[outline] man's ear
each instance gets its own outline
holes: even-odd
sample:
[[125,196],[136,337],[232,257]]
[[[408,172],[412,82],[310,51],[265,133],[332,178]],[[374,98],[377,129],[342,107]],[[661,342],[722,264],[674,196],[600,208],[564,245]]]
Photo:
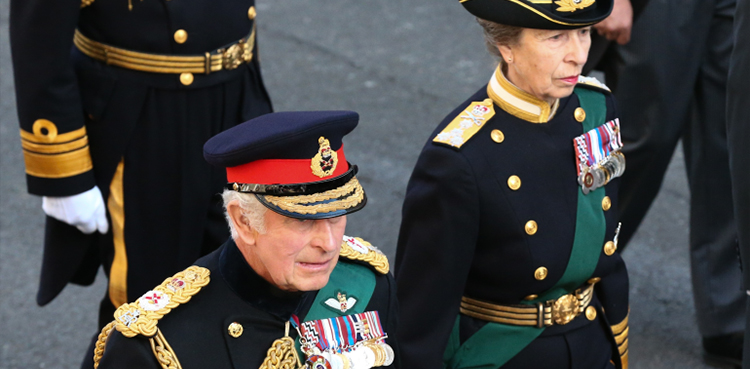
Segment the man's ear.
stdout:
[[252,228],[247,221],[237,200],[235,200],[228,203],[226,207],[227,208],[227,212],[237,234],[237,238],[243,243],[247,245],[254,245],[256,240],[257,231]]

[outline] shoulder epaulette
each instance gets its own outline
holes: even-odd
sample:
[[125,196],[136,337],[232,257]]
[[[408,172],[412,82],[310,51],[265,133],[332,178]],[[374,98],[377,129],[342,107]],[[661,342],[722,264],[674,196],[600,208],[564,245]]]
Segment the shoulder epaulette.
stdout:
[[205,286],[210,282],[210,272],[207,268],[192,266],[167,279],[160,285],[145,294],[134,302],[120,306],[115,313],[116,329],[126,337],[131,338],[139,334],[148,337],[152,337],[157,334],[157,324],[160,319],[176,307],[187,302]]
[[457,148],[459,148],[481,129],[486,122],[495,115],[494,106],[492,100],[488,98],[483,101],[474,101],[449,123],[433,140],[433,142],[448,145]]
[[611,90],[603,83],[594,77],[590,77],[581,75],[579,75],[577,85],[577,87],[581,86],[609,94],[611,93]]
[[382,274],[387,274],[389,271],[389,262],[385,254],[384,254],[376,247],[361,238],[355,237],[351,237],[344,235],[342,246],[340,252],[340,256],[351,260],[362,261],[369,264],[378,272]]

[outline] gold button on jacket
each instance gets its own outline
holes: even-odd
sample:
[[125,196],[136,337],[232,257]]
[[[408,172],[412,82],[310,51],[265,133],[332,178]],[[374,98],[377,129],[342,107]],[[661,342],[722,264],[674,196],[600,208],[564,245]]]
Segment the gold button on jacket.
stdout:
[[602,208],[604,211],[608,211],[611,207],[611,199],[608,197],[610,196],[605,196],[602,200]]
[[227,329],[228,333],[231,337],[236,338],[240,337],[243,333],[244,332],[244,328],[240,323],[234,322],[229,325]]
[[182,44],[186,42],[188,37],[188,33],[183,29],[178,29],[174,34],[174,39],[178,44]]
[[538,230],[538,226],[536,222],[533,220],[529,220],[525,225],[525,230],[528,235],[532,235],[536,234]]
[[181,83],[186,86],[190,85],[193,83],[194,79],[194,77],[192,73],[182,73],[179,78]]
[[586,113],[584,109],[580,107],[577,107],[574,112],[574,116],[575,120],[579,122],[583,122],[584,121],[586,117]]
[[613,255],[616,250],[616,247],[613,241],[609,241],[605,243],[604,248],[604,253],[608,256],[609,256]]
[[505,137],[503,133],[503,132],[498,129],[495,129],[491,131],[491,138],[494,142],[498,143],[502,143],[503,142]]
[[535,271],[534,275],[535,279],[539,280],[539,281],[543,280],[547,277],[548,273],[548,271],[546,267],[540,267]]
[[521,186],[521,180],[518,176],[514,175],[513,175],[508,178],[507,183],[509,188],[513,190],[518,190]]

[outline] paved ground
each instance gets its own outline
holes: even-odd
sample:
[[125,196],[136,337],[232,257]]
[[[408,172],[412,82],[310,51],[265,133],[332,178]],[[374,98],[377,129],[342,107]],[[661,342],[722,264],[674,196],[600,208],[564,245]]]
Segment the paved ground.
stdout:
[[[494,63],[485,51],[479,28],[455,1],[416,0],[368,1],[258,0],[259,41],[266,83],[277,110],[350,109],[361,113],[361,125],[347,141],[349,158],[361,167],[360,177],[369,195],[368,209],[351,217],[348,233],[362,235],[393,255],[405,185],[422,143],[441,118],[490,78]],[[101,277],[92,287],[69,287],[47,307],[39,308],[34,303],[41,256],[42,224],[41,199],[26,194],[14,99],[7,30],[8,0],[0,0],[0,368],[76,368],[95,328],[95,311],[105,286]],[[631,275],[631,368],[703,368],[690,288],[687,253],[688,201],[682,154],[677,151],[662,192],[625,255]]]

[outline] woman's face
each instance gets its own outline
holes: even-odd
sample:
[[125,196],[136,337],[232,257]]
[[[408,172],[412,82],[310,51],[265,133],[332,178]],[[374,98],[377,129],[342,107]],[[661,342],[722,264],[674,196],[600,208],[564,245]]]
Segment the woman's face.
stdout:
[[572,30],[553,30],[523,29],[517,44],[511,45],[497,45],[508,66],[507,77],[515,86],[551,104],[557,99],[571,95],[586,61],[591,42],[590,35],[591,26]]

